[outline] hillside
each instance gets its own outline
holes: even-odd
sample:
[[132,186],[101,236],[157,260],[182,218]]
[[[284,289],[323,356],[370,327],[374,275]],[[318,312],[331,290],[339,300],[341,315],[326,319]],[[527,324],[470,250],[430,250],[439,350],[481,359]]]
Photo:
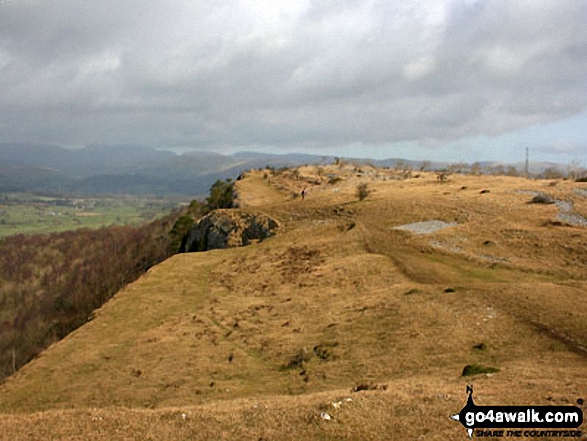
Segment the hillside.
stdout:
[[[562,181],[529,181],[522,178],[452,175],[442,184],[432,172],[400,180],[400,172],[348,165],[300,168],[279,173],[251,171],[237,185],[240,207],[260,211],[280,222],[277,236],[247,247],[177,255],[150,270],[97,311],[93,320],[53,346],[0,385],[0,439],[242,439],[261,440],[325,439],[466,440],[464,428],[448,418],[466,404],[465,385],[474,383],[476,404],[563,405],[587,398],[587,309],[584,305],[587,286],[587,201],[585,184]],[[412,232],[397,227],[423,221],[442,221],[447,228],[424,234],[424,225],[411,226]],[[557,204],[527,204],[537,192],[549,194]],[[482,365],[488,373],[462,377],[466,365]],[[359,202],[355,190],[364,181],[372,193]],[[309,190],[305,200],[296,197],[304,186]]]

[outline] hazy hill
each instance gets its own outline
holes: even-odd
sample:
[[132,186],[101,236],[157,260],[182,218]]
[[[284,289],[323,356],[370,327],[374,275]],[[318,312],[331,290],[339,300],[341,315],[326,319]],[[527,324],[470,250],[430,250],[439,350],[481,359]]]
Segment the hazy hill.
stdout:
[[177,156],[172,152],[151,149],[146,147],[128,145],[116,146],[103,146],[93,145],[79,150],[71,150],[53,146],[42,146],[15,144],[0,144],[0,164],[5,168],[16,166],[25,166],[54,169],[75,178],[120,172],[127,167],[136,167],[146,163],[173,158]]
[[66,189],[72,188],[75,184],[75,180],[62,172],[52,169],[28,165],[17,165],[6,167],[0,165],[0,191],[12,191],[35,190],[42,191],[46,189],[52,189],[57,192]]
[[210,152],[192,152],[181,154],[138,146],[90,146],[76,151],[53,146],[34,146],[14,144],[1,144],[0,149],[0,191],[40,191],[52,193],[157,195],[155,196],[176,195],[197,196],[206,194],[211,185],[218,179],[234,178],[244,170],[270,165],[276,167],[293,166],[305,163],[321,163],[325,158],[311,155],[276,155],[244,152],[233,155],[223,155]]
[[[281,225],[276,236],[247,247],[177,255],[155,267],[97,311],[94,319],[43,353],[0,386],[0,439],[208,439],[287,440],[302,439],[465,440],[465,428],[448,418],[466,403],[465,386],[473,383],[477,405],[571,405],[587,397],[587,309],[582,307],[587,289],[587,230],[580,220],[587,216],[585,184],[570,182],[551,183],[499,176],[451,175],[446,183],[438,183],[434,173],[421,173],[419,178],[401,179],[402,173],[364,166],[358,174],[354,166],[305,167],[273,173],[268,170],[249,173],[237,185],[241,208],[269,215]],[[543,192],[567,204],[528,204],[534,192]],[[406,231],[406,225],[424,221],[443,221],[446,228],[428,232],[419,224]],[[359,183],[367,183],[370,194],[360,202],[356,193]],[[306,200],[296,197],[303,186],[309,188]]]
[[[111,146],[92,145],[82,149],[70,150],[54,146],[42,146],[15,144],[0,144],[0,191],[41,191],[51,193],[69,193],[86,195],[107,194],[119,194],[196,197],[207,194],[209,188],[218,179],[234,178],[245,170],[269,166],[277,168],[290,167],[306,164],[325,164],[334,162],[334,157],[298,153],[281,155],[253,152],[244,152],[228,155],[209,152],[188,152],[180,155],[173,152],[133,145]],[[349,160],[355,164],[371,164],[381,167],[409,167],[418,170],[422,162],[393,158],[382,160],[372,160],[367,158]],[[531,172],[539,173],[549,167],[564,170],[564,166],[547,163],[532,163]],[[443,162],[427,162],[428,169],[441,169],[451,165]],[[487,169],[504,164],[493,162],[485,162],[480,164]],[[516,164],[518,170],[522,170],[522,165]]]

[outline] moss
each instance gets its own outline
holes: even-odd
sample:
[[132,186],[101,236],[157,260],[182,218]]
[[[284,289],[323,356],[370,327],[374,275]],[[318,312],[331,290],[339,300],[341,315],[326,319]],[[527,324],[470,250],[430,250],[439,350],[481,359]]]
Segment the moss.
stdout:
[[469,364],[471,365],[466,365],[463,369],[461,376],[472,376],[487,373],[494,373],[499,372],[499,369],[495,367],[481,365],[479,364]]

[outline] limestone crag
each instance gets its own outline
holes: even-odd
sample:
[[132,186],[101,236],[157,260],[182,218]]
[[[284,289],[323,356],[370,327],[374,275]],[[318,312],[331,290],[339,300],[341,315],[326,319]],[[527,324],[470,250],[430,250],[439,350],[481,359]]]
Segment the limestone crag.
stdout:
[[254,213],[238,209],[220,209],[212,212],[200,219],[198,223],[194,226],[185,243],[184,252],[193,252],[244,246],[256,241],[261,241],[273,235],[278,223],[273,219],[262,213]]

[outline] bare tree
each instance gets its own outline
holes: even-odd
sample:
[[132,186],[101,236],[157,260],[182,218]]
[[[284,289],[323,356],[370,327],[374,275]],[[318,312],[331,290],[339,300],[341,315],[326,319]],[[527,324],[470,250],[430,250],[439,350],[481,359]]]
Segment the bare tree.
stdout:
[[499,176],[500,175],[504,175],[505,173],[505,169],[504,165],[500,164],[498,164],[491,167],[491,174]]
[[460,162],[462,163],[457,163],[451,164],[449,165],[448,170],[452,173],[462,173],[462,171],[468,167],[467,164]]
[[554,167],[548,167],[541,173],[540,177],[544,179],[560,179],[564,177],[564,174],[558,168]]
[[581,161],[577,158],[573,158],[569,164],[568,167],[568,172],[567,176],[569,179],[576,180],[578,179],[581,171]]
[[518,176],[518,171],[515,166],[511,165],[508,165],[506,168],[506,175],[509,176]]
[[482,170],[481,164],[478,162],[474,162],[476,163],[471,164],[470,169],[470,174],[476,176],[481,174]]

